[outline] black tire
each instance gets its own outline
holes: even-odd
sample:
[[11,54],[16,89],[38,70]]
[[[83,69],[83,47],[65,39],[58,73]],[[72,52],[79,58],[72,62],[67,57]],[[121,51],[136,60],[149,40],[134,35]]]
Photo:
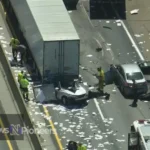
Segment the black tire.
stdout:
[[88,98],[92,98],[92,92],[90,90],[88,93]]
[[61,99],[61,100],[63,104],[64,105],[68,105],[69,103],[68,98],[65,96],[64,95]]

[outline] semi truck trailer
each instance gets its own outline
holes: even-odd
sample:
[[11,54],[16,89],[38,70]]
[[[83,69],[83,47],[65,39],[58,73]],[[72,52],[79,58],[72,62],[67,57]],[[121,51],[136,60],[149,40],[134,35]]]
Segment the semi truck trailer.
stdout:
[[15,0],[3,0],[4,7],[7,13],[7,19],[9,23],[15,31],[19,40],[24,43],[28,48],[32,57],[34,65],[37,70],[37,72],[43,81],[49,81],[56,77],[77,78],[79,74],[79,67],[80,45],[80,39],[70,18],[70,17],[62,0],[19,0],[21,1]]

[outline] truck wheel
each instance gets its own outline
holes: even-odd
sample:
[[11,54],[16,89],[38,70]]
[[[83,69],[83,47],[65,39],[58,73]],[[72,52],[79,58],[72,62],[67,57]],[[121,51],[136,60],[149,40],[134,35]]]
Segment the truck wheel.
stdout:
[[68,98],[65,96],[64,95],[61,99],[63,104],[66,105],[68,105]]

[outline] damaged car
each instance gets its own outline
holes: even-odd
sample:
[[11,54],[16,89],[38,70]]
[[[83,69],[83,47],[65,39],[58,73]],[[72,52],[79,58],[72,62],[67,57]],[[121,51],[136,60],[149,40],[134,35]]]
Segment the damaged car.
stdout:
[[57,87],[55,89],[55,93],[56,99],[62,101],[63,104],[66,105],[70,104],[76,101],[77,103],[77,101],[81,101],[85,102],[87,99],[89,95],[89,93],[87,89],[82,83],[77,80],[72,81],[74,82],[64,83],[59,82]]

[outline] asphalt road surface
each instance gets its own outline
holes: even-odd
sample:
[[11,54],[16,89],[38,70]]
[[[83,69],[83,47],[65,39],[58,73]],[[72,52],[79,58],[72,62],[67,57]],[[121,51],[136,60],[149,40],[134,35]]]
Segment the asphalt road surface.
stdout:
[[[109,102],[102,98],[89,99],[87,105],[83,105],[79,104],[67,108],[61,105],[47,104],[47,108],[51,115],[59,136],[64,147],[68,140],[73,140],[82,142],[86,144],[89,150],[98,150],[102,149],[109,150],[119,150],[117,149],[127,150],[128,134],[130,130],[130,126],[134,120],[139,119],[149,118],[149,112],[150,106],[149,102],[145,102],[141,101],[138,102],[138,107],[134,108],[129,106],[133,101],[130,99],[125,99],[115,85],[109,85],[105,87],[105,91],[111,94]],[[96,67],[101,66],[106,72],[109,68],[109,65],[113,63],[114,64],[131,63],[140,60],[136,52],[122,27],[123,26],[118,26],[116,20],[110,21],[89,21],[85,10],[81,4],[80,5],[77,10],[70,12],[70,16],[81,39],[81,52],[80,59],[81,67],[80,73],[83,77],[83,81],[89,85],[93,85],[98,82],[96,78],[91,74],[96,72]],[[99,48],[99,43],[101,43],[103,47],[103,51],[97,53],[96,48]],[[88,70],[84,70],[83,67],[87,69]]]
[[0,145],[1,149],[6,150],[10,150],[6,141],[2,140],[4,141],[0,141]]

